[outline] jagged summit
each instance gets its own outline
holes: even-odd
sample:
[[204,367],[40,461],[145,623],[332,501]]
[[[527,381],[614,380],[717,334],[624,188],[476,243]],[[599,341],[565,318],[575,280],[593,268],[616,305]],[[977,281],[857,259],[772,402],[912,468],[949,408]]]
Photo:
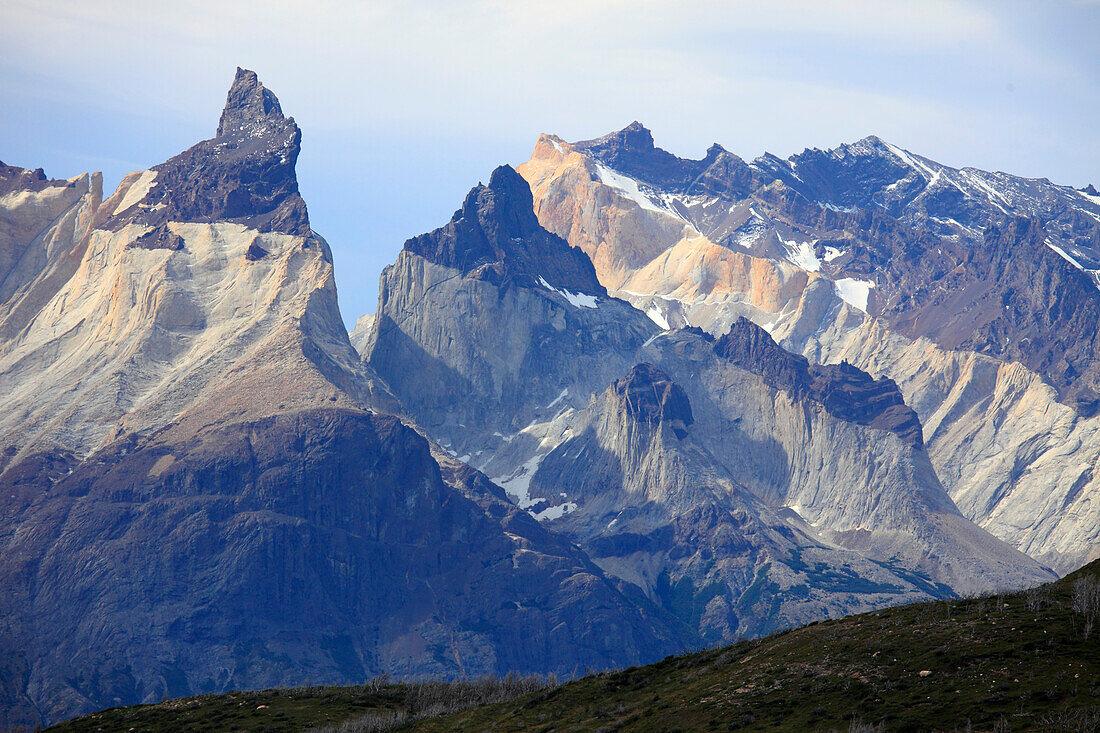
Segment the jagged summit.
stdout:
[[459,270],[464,274],[500,285],[508,281],[530,286],[540,285],[540,279],[553,287],[587,294],[606,295],[605,289],[600,285],[591,262],[583,253],[569,246],[564,240],[541,227],[533,211],[532,194],[526,181],[507,164],[494,170],[487,185],[479,184],[468,193],[462,206],[445,226],[409,240],[404,245],[405,250],[437,264]]
[[40,190],[44,188],[70,184],[70,181],[60,181],[48,178],[41,167],[33,170],[5,164],[0,160],[0,196],[16,190]]
[[744,195],[752,172],[741,158],[715,143],[708,148],[704,157],[699,159],[683,159],[661,148],[655,146],[651,132],[639,122],[635,121],[623,129],[595,139],[573,143],[572,147],[603,165],[655,188],[691,195]]
[[311,233],[306,205],[299,194],[295,166],[300,150],[301,132],[294,120],[284,116],[278,98],[260,82],[255,72],[238,68],[219,122],[217,136],[199,143],[167,161],[143,173],[133,195],[128,195],[106,227],[116,230],[130,222],[155,227],[162,227],[170,221],[191,222],[227,221],[244,224],[261,232],[277,232],[305,236]]
[[678,438],[686,437],[686,428],[694,422],[689,399],[683,389],[673,381],[665,371],[649,363],[642,362],[633,367],[627,375],[615,381],[610,388],[611,393],[623,403],[625,413],[638,422],[654,427],[661,423],[669,423]]
[[615,148],[632,151],[651,151],[655,149],[654,140],[651,131],[636,119],[622,129],[591,140],[576,142],[574,146],[584,149],[591,150],[609,148]]
[[259,81],[256,72],[238,67],[233,83],[227,95],[227,101],[219,121],[217,136],[221,137],[254,125],[259,122],[279,123],[285,120],[278,98]]
[[897,385],[889,377],[875,379],[865,372],[845,362],[838,364],[812,364],[804,357],[787,351],[780,347],[763,328],[742,317],[734,322],[727,334],[716,340],[713,346],[715,353],[739,367],[758,374],[771,386],[787,392],[798,399],[808,399],[820,404],[832,415],[846,421],[895,433],[908,444],[916,448],[923,447],[922,428],[916,413],[907,405]]

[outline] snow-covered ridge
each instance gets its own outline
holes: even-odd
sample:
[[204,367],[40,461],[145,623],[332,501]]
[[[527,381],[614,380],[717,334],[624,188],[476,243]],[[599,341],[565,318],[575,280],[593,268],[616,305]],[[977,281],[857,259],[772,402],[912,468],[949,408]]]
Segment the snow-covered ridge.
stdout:
[[568,290],[555,288],[547,282],[541,275],[538,282],[547,289],[560,295],[564,298],[572,305],[579,308],[589,308],[594,309],[598,307],[598,301],[597,296],[583,293],[574,293]]

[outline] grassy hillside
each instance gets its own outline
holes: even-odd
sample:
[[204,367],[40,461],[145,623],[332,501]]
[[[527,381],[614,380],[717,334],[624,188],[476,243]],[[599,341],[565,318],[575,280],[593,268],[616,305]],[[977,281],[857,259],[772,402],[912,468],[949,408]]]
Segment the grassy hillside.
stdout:
[[[984,598],[917,604],[826,622],[716,650],[670,658],[653,665],[597,675],[512,697],[534,688],[531,682],[479,696],[456,685],[437,685],[431,694],[420,686],[390,685],[220,695],[107,711],[59,725],[55,730],[293,730],[329,726],[328,730],[503,731],[693,731],[697,730],[794,731],[1020,731],[1100,731],[1100,628],[1092,628],[1100,618],[1100,561],[1064,579],[1029,592]],[[513,699],[438,716],[449,707],[509,697]]]

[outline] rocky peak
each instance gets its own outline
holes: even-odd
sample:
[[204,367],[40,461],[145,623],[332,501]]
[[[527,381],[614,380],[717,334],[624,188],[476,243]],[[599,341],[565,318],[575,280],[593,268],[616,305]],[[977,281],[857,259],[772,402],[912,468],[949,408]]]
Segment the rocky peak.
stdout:
[[300,148],[301,133],[293,118],[286,118],[275,95],[261,84],[255,72],[238,68],[219,122],[217,137],[199,143],[151,170],[155,174],[145,195],[109,220],[104,227],[117,230],[129,222],[156,228],[170,221],[199,222],[227,221],[244,224],[259,231],[270,231],[305,236],[311,232],[305,204],[298,191],[295,167]]
[[14,191],[27,190],[35,191],[57,186],[69,186],[74,184],[69,181],[50,180],[45,174],[42,168],[31,170],[5,164],[0,160],[0,196]]
[[642,363],[633,367],[627,375],[615,381],[609,389],[610,394],[621,404],[626,414],[637,422],[652,427],[666,422],[680,439],[686,436],[686,428],[693,423],[692,409],[686,393],[661,369],[649,363]]
[[780,347],[765,330],[742,317],[730,327],[730,332],[715,341],[714,352],[733,364],[761,376],[768,385],[786,392],[796,399],[812,401],[822,405],[830,415],[846,421],[895,433],[906,443],[917,448],[923,447],[922,429],[916,413],[906,405],[898,386],[888,378],[875,379],[865,372],[847,363],[826,365],[810,364],[805,357],[788,352]]
[[809,361],[804,357],[788,352],[780,347],[764,329],[744,318],[740,318],[732,324],[728,333],[715,341],[713,348],[717,354],[735,365],[762,376],[771,386],[797,392],[801,395],[809,384]]
[[596,139],[574,143],[573,147],[598,162],[653,187],[667,192],[691,195],[714,195],[726,198],[737,198],[746,195],[751,188],[752,171],[742,159],[715,143],[708,148],[704,157],[697,160],[680,158],[654,145],[652,133],[640,123],[635,121],[621,130]]
[[844,150],[855,154],[868,155],[895,155],[888,144],[876,135],[869,135],[853,143],[841,145],[837,150]]
[[656,150],[651,131],[640,122],[636,120],[620,130],[592,140],[578,143],[576,144],[594,152],[613,151],[643,153]]
[[443,266],[458,270],[465,275],[502,285],[507,281],[527,286],[539,286],[541,280],[556,288],[589,294],[606,295],[587,256],[541,226],[534,214],[531,190],[527,182],[507,164],[494,169],[488,185],[480,184],[470,191],[462,206],[445,226],[407,241],[403,247],[406,251]]
[[217,130],[217,137],[232,135],[239,132],[248,133],[258,128],[277,125],[285,120],[278,98],[260,82],[256,72],[238,67],[233,83],[227,95],[227,101],[222,113]]
[[1100,196],[1100,191],[1097,190],[1094,185],[1090,183],[1085,187],[1080,190],[1084,193],[1090,196]]

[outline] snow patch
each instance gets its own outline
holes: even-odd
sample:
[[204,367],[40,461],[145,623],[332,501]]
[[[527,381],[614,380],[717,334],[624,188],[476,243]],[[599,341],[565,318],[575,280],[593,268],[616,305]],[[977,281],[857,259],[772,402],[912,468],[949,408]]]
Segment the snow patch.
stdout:
[[670,329],[670,326],[667,320],[662,313],[658,306],[654,304],[646,311],[646,315],[657,325],[666,331]]
[[742,247],[749,249],[767,233],[768,228],[765,222],[750,209],[751,217],[740,227],[736,231],[733,238],[733,242]]
[[837,293],[842,300],[856,308],[866,313],[868,300],[870,291],[875,285],[873,281],[869,281],[850,278],[843,278],[834,281]]
[[516,503],[520,508],[525,509],[537,504],[539,500],[532,500],[530,496],[530,483],[541,462],[545,456],[541,455],[535,455],[523,464],[519,469],[506,479],[494,479]]
[[788,260],[804,270],[811,272],[819,272],[821,264],[814,251],[814,242],[798,242],[794,240],[784,240],[777,232],[777,237],[787,250],[788,254]]
[[804,521],[812,526],[817,526],[807,516],[805,512],[805,508],[798,503],[786,504],[786,508],[790,509]]
[[566,502],[559,505],[549,507],[539,512],[531,514],[535,519],[541,522],[555,520],[577,509],[578,505],[573,502]]
[[552,408],[558,404],[567,396],[569,391],[568,388],[564,388],[556,398],[551,402],[547,406],[547,408]]
[[1065,260],[1078,269],[1084,271],[1086,268],[1078,261],[1048,239],[1045,242],[1049,248],[1050,248],[1060,255]]
[[826,262],[830,262],[838,258],[844,254],[842,251],[834,247],[828,246],[824,246],[825,253],[823,259]]
[[572,305],[579,308],[588,308],[593,309],[597,308],[597,296],[581,293],[574,293],[565,289],[559,289],[552,286],[540,275],[539,281],[542,286],[562,296]]
[[629,177],[618,173],[600,164],[596,163],[595,165],[600,182],[619,191],[632,201],[639,205],[643,209],[670,216],[690,224],[668,203],[664,206],[659,205],[645,193],[641,189],[637,181]]
[[969,170],[962,170],[958,173],[970,184],[976,186],[986,194],[986,198],[1003,213],[1010,214],[998,201],[1011,206],[1011,202],[1001,193],[993,188],[979,175]]
[[922,163],[905,151],[889,143],[884,142],[885,146],[896,156],[900,159],[907,165],[915,169],[923,177],[927,177],[931,182],[938,178],[938,173],[923,163]]

